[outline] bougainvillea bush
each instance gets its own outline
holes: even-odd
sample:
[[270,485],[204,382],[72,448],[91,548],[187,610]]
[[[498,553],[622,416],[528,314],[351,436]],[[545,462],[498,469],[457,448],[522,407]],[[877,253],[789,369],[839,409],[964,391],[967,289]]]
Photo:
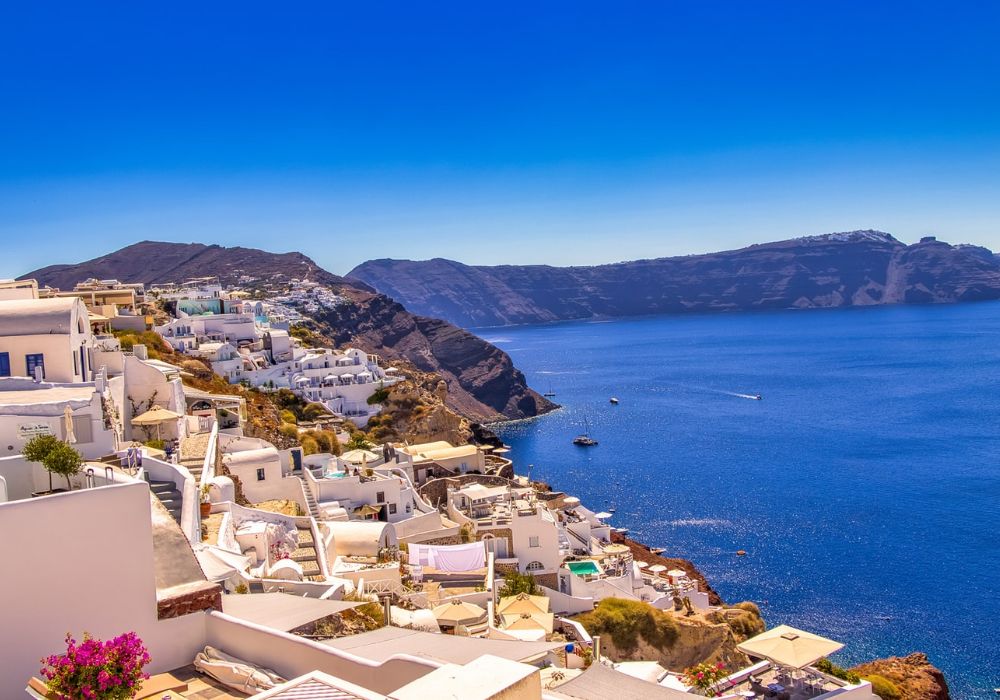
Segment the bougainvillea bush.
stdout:
[[714,685],[727,676],[724,664],[720,663],[714,664],[702,663],[687,669],[684,673],[684,683],[699,689],[701,692],[709,697],[714,697],[718,694],[710,690]]
[[129,700],[141,689],[142,681],[149,677],[142,671],[151,658],[139,637],[131,631],[106,641],[102,641],[85,633],[81,644],[67,634],[66,639],[66,653],[44,657],[41,673],[50,689],[66,700]]

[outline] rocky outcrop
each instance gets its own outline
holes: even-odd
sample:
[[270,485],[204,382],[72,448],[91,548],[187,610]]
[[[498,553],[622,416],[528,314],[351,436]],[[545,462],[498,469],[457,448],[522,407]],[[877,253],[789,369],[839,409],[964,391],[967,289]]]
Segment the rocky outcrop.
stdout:
[[950,700],[949,690],[943,673],[929,662],[927,655],[921,653],[914,653],[904,657],[892,657],[868,662],[849,669],[862,677],[879,676],[889,680],[900,692],[899,697],[908,700]]
[[218,277],[224,285],[253,277],[252,284],[264,288],[270,285],[289,284],[292,279],[307,279],[328,286],[344,299],[341,305],[314,315],[323,333],[341,345],[351,344],[380,355],[390,361],[404,360],[423,372],[436,373],[447,385],[448,407],[466,417],[480,422],[531,417],[548,411],[556,406],[529,388],[522,373],[516,369],[507,354],[477,336],[441,320],[413,315],[399,304],[358,281],[350,281],[327,272],[302,253],[277,254],[249,248],[226,248],[216,245],[167,243],[146,241],[79,264],[49,266],[24,275],[44,285],[67,288],[87,278],[114,278],[127,282],[159,283],[180,282],[202,276]]
[[442,259],[424,261],[376,260],[364,263],[349,273],[348,278],[359,280],[402,303],[415,313],[441,318],[468,328],[665,313],[858,306],[907,303],[942,303],[1000,298],[1000,259],[983,247],[946,244],[929,237],[909,247],[885,232],[857,231],[781,241],[713,254],[654,259],[587,267],[517,266],[470,266]]

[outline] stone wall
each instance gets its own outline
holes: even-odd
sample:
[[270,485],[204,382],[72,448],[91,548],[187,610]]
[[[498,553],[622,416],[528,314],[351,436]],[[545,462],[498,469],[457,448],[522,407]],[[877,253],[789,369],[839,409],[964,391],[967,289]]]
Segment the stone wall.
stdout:
[[534,579],[539,584],[554,590],[558,590],[558,573],[548,573],[542,574],[534,575]]
[[511,480],[503,477],[478,474],[466,474],[450,477],[437,478],[427,482],[417,488],[418,493],[432,506],[437,507],[447,502],[447,488],[458,488],[464,485],[478,483],[487,486],[513,485]]
[[222,613],[222,589],[220,585],[206,583],[204,586],[200,586],[195,590],[168,597],[157,602],[157,615],[160,620],[173,618],[201,611],[216,610]]

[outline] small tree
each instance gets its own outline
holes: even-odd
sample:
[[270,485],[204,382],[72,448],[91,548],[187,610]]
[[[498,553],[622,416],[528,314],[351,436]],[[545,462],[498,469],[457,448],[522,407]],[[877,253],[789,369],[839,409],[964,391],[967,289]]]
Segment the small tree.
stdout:
[[524,593],[530,595],[535,595],[538,593],[537,584],[533,576],[529,574],[523,574],[516,571],[512,571],[504,574],[504,583],[498,592],[500,597],[509,597]]
[[27,442],[22,450],[22,455],[29,461],[41,463],[49,473],[49,490],[52,491],[52,473],[64,476],[67,482],[67,489],[71,488],[69,477],[78,473],[82,464],[82,457],[79,452],[66,443],[49,434],[35,435]]
[[58,442],[48,453],[42,461],[43,466],[52,474],[62,475],[66,479],[67,489],[71,489],[70,477],[78,473],[83,463],[82,455],[75,449],[65,442]]

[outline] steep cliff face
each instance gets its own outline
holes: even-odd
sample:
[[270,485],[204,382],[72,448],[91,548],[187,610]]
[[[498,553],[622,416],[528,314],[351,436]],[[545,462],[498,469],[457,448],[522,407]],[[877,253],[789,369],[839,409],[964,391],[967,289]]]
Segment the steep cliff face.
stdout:
[[636,261],[589,267],[513,266],[477,267],[439,259],[420,262],[387,260],[366,261],[348,275],[398,300],[416,313],[437,317],[467,328],[662,313],[827,307],[906,303],[937,303],[1000,298],[1000,262],[989,250],[973,246],[953,246],[930,238],[908,247],[888,234],[875,231],[858,231],[783,241],[712,254]]
[[899,697],[908,700],[949,700],[950,696],[947,684],[942,672],[931,664],[924,653],[914,653],[904,657],[893,657],[868,662],[850,669],[862,677],[879,676],[887,679],[901,691]]
[[247,276],[255,278],[254,284],[286,283],[292,279],[307,279],[325,285],[343,297],[344,304],[313,315],[325,334],[341,345],[351,344],[380,355],[390,361],[405,360],[422,371],[436,373],[448,384],[447,405],[467,418],[480,422],[531,417],[548,411],[556,406],[529,388],[522,373],[516,369],[507,354],[473,334],[436,319],[415,316],[398,303],[356,281],[349,281],[327,272],[301,253],[276,254],[249,248],[226,248],[215,245],[166,243],[146,241],[80,264],[49,266],[23,276],[38,280],[40,284],[69,289],[76,283],[90,277],[148,283],[180,282],[202,276],[218,277],[223,284],[232,284]]

